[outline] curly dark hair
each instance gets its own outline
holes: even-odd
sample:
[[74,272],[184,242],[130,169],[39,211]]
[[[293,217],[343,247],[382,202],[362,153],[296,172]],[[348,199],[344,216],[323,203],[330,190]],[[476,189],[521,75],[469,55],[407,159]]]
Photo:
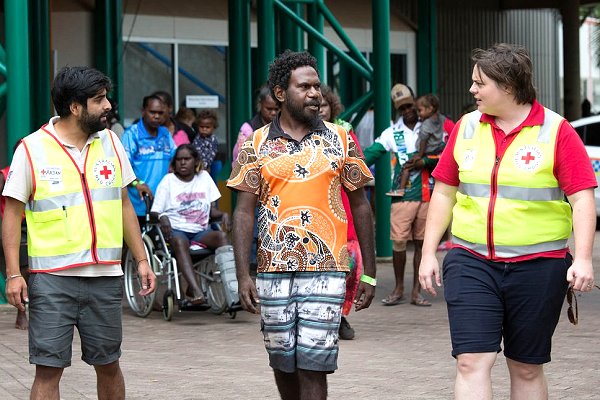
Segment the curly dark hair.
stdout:
[[199,124],[202,119],[211,119],[213,122],[213,126],[215,129],[219,126],[218,122],[218,118],[216,112],[212,110],[202,110],[200,111],[199,111],[196,117],[196,123]]
[[274,88],[278,86],[285,90],[287,90],[292,71],[298,68],[306,66],[312,67],[318,74],[317,62],[313,56],[307,52],[294,52],[288,49],[277,57],[269,67],[268,83],[271,95],[279,107],[282,103],[275,96]]
[[339,97],[330,87],[326,86],[321,86],[321,93],[325,101],[329,104],[331,112],[330,118],[329,122],[333,122],[340,114],[344,108]]

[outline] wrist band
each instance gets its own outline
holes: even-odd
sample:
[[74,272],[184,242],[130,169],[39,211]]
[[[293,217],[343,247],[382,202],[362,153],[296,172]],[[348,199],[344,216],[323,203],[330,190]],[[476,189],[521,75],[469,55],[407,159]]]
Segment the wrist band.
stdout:
[[138,184],[144,184],[145,182],[141,180],[136,180],[132,181],[131,185],[135,188]]
[[7,282],[12,279],[20,277],[22,277],[22,275],[18,274],[14,275],[11,275],[7,277],[5,281]]
[[363,274],[360,278],[360,281],[364,282],[374,287],[376,286],[376,279],[369,276]]
[[147,260],[149,259],[145,258],[143,259],[142,259],[138,261],[137,262],[138,267],[139,265],[142,261],[149,261]]

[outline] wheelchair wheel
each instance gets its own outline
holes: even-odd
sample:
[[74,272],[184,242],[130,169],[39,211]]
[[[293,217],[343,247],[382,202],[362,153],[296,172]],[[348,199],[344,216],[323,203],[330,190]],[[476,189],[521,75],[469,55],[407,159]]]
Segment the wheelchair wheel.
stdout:
[[[149,315],[152,312],[156,291],[147,296],[142,296],[138,293],[141,289],[141,281],[138,275],[136,262],[130,249],[127,249],[125,260],[124,273],[125,293],[129,306],[136,315],[143,318]],[[149,237],[144,235],[143,240],[146,256],[152,266],[153,260],[153,245]]]
[[200,282],[202,290],[206,295],[208,303],[211,306],[210,311],[215,314],[219,315],[226,311],[227,307],[227,304],[225,292],[216,261],[214,256],[209,256],[201,262],[199,269],[200,275]]
[[174,307],[174,294],[172,290],[167,290],[169,291],[166,291],[163,297],[163,310],[162,308],[163,317],[165,321],[171,321],[173,315]]

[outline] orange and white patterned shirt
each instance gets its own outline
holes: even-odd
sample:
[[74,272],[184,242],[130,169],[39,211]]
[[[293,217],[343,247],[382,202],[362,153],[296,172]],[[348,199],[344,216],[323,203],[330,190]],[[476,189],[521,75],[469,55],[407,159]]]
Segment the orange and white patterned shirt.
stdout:
[[282,130],[277,116],[273,122],[259,129],[243,144],[227,184],[231,189],[253,193],[259,196],[258,227],[258,247],[257,254],[258,272],[349,271],[349,258],[347,248],[347,220],[341,197],[341,186],[352,192],[374,179],[351,136],[340,126],[323,121],[299,142],[293,139]]

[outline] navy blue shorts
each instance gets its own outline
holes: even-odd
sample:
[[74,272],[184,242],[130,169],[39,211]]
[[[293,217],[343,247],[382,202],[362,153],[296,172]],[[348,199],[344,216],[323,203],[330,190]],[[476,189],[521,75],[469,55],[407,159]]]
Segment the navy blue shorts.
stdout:
[[504,339],[504,353],[507,358],[520,362],[531,364],[542,364],[551,361],[551,340],[559,319],[567,289],[566,272],[572,262],[571,254],[564,259],[542,258],[514,263],[494,262],[480,258],[463,249],[454,248],[446,256],[443,263],[444,294],[447,305],[452,345],[452,353],[454,357],[463,353],[501,352],[500,344]]

